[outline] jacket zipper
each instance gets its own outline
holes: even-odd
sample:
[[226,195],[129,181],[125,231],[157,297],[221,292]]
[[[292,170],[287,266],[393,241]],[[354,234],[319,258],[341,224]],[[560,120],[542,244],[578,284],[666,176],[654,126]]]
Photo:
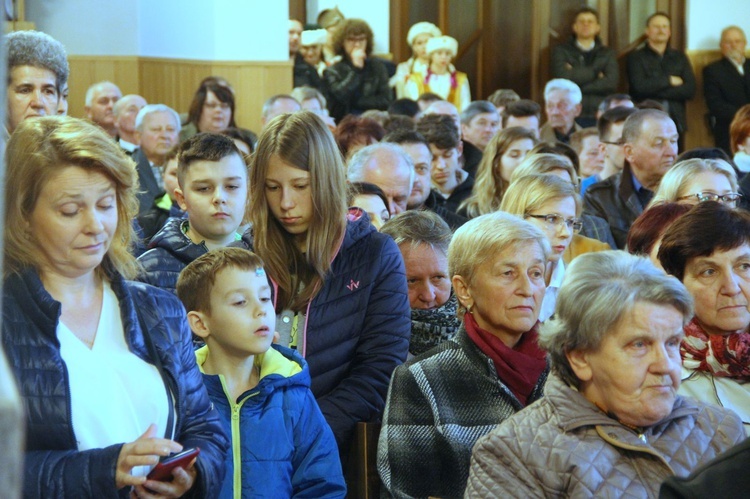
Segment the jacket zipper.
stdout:
[[242,499],[242,474],[240,426],[240,419],[242,407],[247,400],[259,393],[258,389],[241,399],[239,403],[235,403],[228,392],[223,376],[219,376],[220,381],[226,398],[230,405],[231,413],[231,431],[233,474],[233,490],[232,494],[235,499]]

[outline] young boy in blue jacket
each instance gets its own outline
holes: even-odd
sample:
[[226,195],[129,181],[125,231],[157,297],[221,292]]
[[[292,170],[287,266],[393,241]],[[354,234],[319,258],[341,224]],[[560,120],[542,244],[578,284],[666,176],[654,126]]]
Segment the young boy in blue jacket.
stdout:
[[248,170],[243,158],[233,141],[227,136],[201,132],[182,143],[178,152],[177,187],[174,192],[177,203],[187,214],[187,220],[171,219],[150,241],[148,250],[137,259],[145,269],[139,280],[174,293],[177,279],[180,272],[188,263],[212,249],[226,246],[241,239],[238,230],[244,218],[248,192]]
[[262,497],[345,497],[346,489],[335,439],[310,390],[310,377],[306,362],[292,349],[272,344],[276,318],[269,284],[259,256],[240,248],[219,248],[199,257],[184,268],[177,282],[177,294],[185,306],[192,331],[207,343],[195,353],[209,394],[232,441],[231,453],[226,458],[227,471],[219,498]]

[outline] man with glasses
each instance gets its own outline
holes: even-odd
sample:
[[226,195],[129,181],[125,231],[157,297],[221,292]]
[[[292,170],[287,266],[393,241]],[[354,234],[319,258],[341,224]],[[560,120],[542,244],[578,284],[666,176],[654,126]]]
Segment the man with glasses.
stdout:
[[568,144],[572,133],[583,128],[575,120],[582,112],[582,95],[580,87],[571,81],[566,79],[559,78],[551,80],[546,84],[544,92],[545,106],[545,112],[547,116],[547,121],[540,131],[540,140],[546,142],[553,142],[557,141]]
[[599,147],[604,159],[603,168],[600,172],[586,179],[581,182],[581,196],[583,196],[589,186],[606,179],[622,171],[625,163],[622,138],[622,132],[625,120],[632,114],[636,112],[636,109],[631,107],[616,107],[604,112],[598,121],[597,126],[599,137]]
[[679,137],[675,123],[666,113],[653,109],[641,109],[629,116],[624,123],[622,140],[623,144],[624,167],[622,171],[588,188],[584,197],[584,212],[603,218],[608,221],[618,248],[625,249],[628,230],[633,222],[644,210],[657,188],[663,176],[675,162],[678,150],[677,144]]

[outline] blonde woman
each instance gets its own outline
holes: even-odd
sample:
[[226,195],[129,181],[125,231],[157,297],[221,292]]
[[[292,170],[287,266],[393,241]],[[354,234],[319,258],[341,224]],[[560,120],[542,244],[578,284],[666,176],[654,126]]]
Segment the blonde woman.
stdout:
[[582,209],[581,200],[570,182],[554,175],[526,175],[511,184],[503,199],[501,206],[502,211],[524,218],[540,229],[547,237],[552,248],[545,270],[546,291],[538,319],[543,322],[552,316],[558,290],[564,277],[565,267],[562,256],[569,246],[575,233],[581,231],[582,223],[579,217]]
[[485,150],[481,161],[477,169],[476,179],[471,196],[464,201],[459,207],[458,213],[467,218],[472,218],[499,210],[503,195],[509,184],[513,170],[521,163],[529,151],[533,148],[537,141],[533,132],[523,127],[511,127],[500,131],[491,139]]
[[737,207],[742,196],[738,193],[739,188],[735,171],[726,161],[717,159],[699,159],[695,158],[678,162],[665,174],[661,181],[658,189],[648,207],[668,202],[678,202],[692,204],[697,204],[704,201],[717,201],[732,207]]
[[403,261],[398,248],[391,238],[376,231],[365,217],[347,218],[345,167],[333,136],[320,118],[310,111],[278,116],[266,126],[258,142],[251,170],[251,200],[248,207],[248,219],[252,221],[252,229],[244,237],[266,264],[265,269],[273,283],[277,325],[283,345],[297,349],[307,361],[310,368],[312,390],[336,438],[340,450],[345,453],[357,422],[378,420],[384,407],[389,378],[394,368],[406,359],[411,325],[407,285]]
[[[616,247],[608,223],[599,217],[587,214],[579,214],[583,225],[580,234],[574,234],[573,239],[563,255],[564,262],[568,263],[581,254],[590,252],[607,250]],[[538,154],[531,154],[516,168],[511,176],[511,183],[527,175],[542,174],[555,175],[572,184],[577,192],[578,188],[578,176],[568,157],[557,154],[540,153]]]

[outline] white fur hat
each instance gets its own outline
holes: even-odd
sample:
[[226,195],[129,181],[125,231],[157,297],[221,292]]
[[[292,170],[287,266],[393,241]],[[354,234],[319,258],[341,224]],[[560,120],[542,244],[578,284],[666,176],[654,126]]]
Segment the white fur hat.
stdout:
[[441,36],[437,37],[434,37],[428,40],[427,44],[426,49],[427,54],[429,55],[436,50],[445,49],[451,52],[453,57],[456,57],[458,49],[458,44],[457,40],[449,36]]
[[300,44],[303,46],[321,45],[326,44],[327,30],[323,29],[318,29],[316,30],[307,30],[302,32],[301,36],[301,40]]
[[414,40],[418,35],[423,34],[429,34],[434,37],[438,37],[442,35],[441,31],[438,27],[433,24],[429,22],[420,22],[413,25],[408,32],[407,37],[407,42],[410,47],[413,44]]

